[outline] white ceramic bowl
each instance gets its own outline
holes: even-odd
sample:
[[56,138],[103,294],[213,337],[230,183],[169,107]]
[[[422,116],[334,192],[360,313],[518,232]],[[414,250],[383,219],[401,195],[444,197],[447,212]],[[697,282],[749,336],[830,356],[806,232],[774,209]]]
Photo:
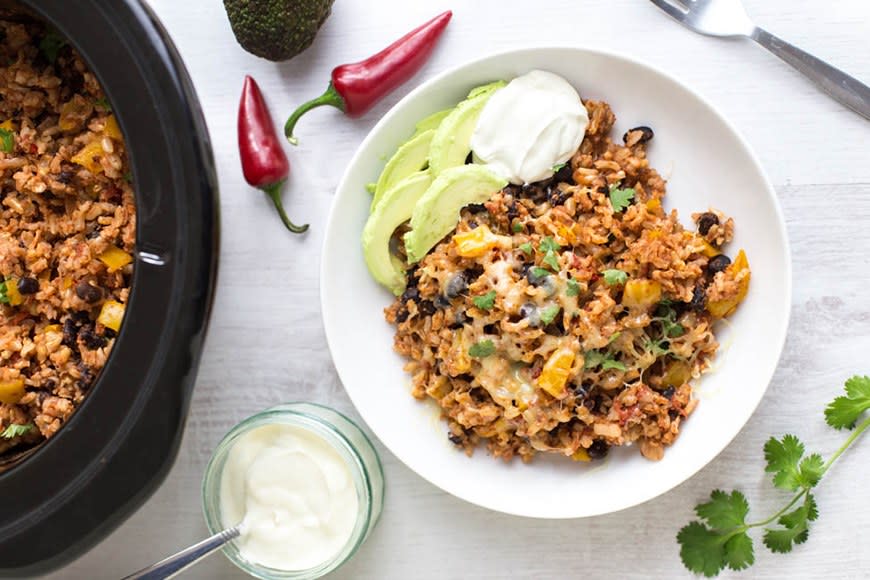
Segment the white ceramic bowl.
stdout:
[[[363,419],[382,442],[412,470],[449,493],[480,506],[507,513],[542,518],[575,518],[611,512],[645,502],[675,487],[706,465],[736,436],[760,402],[777,364],[786,335],[791,299],[791,265],[783,217],[773,189],[750,148],[731,125],[701,97],[664,73],[622,56],[581,48],[532,48],[498,54],[465,64],[435,77],[410,93],[383,117],[361,145],[338,186],[326,232],[321,269],[321,303],[327,339],[340,378]],[[383,310],[394,298],[370,278],[361,253],[360,238],[371,200],[363,185],[376,179],[386,159],[413,131],[415,122],[436,111],[455,105],[471,88],[496,79],[508,79],[536,68],[561,74],[577,88],[583,98],[607,100],[618,118],[612,137],[618,140],[627,128],[648,124],[656,133],[648,151],[652,163],[669,181],[665,209],[678,208],[683,223],[688,225],[691,213],[715,206],[736,219],[736,236],[728,251],[733,256],[740,247],[746,248],[753,274],[748,298],[718,333],[722,346],[711,371],[697,383],[698,408],[683,427],[681,436],[658,463],[642,459],[636,447],[613,449],[605,463],[578,464],[564,458],[539,456],[530,464],[494,460],[481,448],[470,459],[451,444],[435,403],[418,401],[410,395],[410,378],[401,370],[405,361],[392,350],[393,328],[384,321]]]

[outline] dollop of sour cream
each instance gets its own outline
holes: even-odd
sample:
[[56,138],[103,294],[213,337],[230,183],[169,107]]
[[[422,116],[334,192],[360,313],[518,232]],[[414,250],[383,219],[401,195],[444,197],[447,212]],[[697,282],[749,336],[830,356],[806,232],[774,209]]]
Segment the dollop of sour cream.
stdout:
[[487,165],[490,170],[515,184],[531,183],[552,177],[556,165],[567,162],[580,146],[589,122],[588,114],[577,92],[564,78],[546,71],[535,70],[511,80],[504,88],[494,93],[484,107],[472,136],[471,147],[477,160]]
[[332,559],[346,544],[353,531],[358,514],[358,497],[348,464],[330,444],[317,435],[301,427],[283,424],[274,424],[256,428],[242,435],[229,452],[222,474],[220,500],[223,523],[228,527],[241,523],[241,534],[237,542],[241,554],[246,560],[265,566],[282,570],[306,570]]

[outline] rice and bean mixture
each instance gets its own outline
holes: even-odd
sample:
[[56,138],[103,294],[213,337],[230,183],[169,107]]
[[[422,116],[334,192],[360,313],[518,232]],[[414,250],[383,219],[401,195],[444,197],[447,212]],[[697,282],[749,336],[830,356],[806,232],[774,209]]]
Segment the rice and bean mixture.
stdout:
[[608,136],[616,118],[605,102],[586,101],[590,124],[580,150],[552,179],[520,187],[511,184],[484,204],[463,209],[457,229],[408,272],[407,290],[386,311],[386,321],[396,325],[395,349],[410,360],[405,369],[413,376],[413,396],[436,401],[449,426],[448,438],[469,454],[482,443],[494,457],[531,459],[538,452],[553,452],[581,461],[605,457],[610,447],[635,443],[644,457],[659,460],[697,404],[691,383],[709,366],[718,346],[713,330],[716,321],[731,314],[748,291],[750,269],[742,250],[731,260],[722,249],[733,237],[734,221],[713,209],[693,215],[694,227],[688,230],[679,223],[676,211],[664,211],[665,180],[647,163],[646,148],[654,132],[645,126],[627,132],[619,145]]
[[39,24],[0,20],[0,457],[55,435],[85,398],[112,349],[129,294],[135,236],[134,198],[123,137],[100,86],[80,56],[60,37]]

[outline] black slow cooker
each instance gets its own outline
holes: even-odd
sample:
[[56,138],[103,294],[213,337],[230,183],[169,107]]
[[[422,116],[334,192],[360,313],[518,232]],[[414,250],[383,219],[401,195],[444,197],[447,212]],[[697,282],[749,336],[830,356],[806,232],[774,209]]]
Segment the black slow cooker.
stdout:
[[101,82],[123,130],[133,169],[137,209],[137,254],[130,297],[123,326],[106,365],[85,401],[60,432],[16,465],[0,473],[0,575],[19,577],[54,569],[85,551],[120,523],[151,494],[166,476],[179,446],[204,337],[214,289],[218,254],[218,208],[216,176],[206,126],[188,75],[166,32],[148,8],[136,0],[22,0],[29,10],[58,29],[79,50]]

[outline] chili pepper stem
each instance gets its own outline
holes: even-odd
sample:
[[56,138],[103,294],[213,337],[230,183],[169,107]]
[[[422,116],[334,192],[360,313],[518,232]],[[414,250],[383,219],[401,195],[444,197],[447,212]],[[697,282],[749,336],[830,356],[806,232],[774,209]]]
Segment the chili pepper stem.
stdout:
[[294,127],[301,116],[311,109],[321,106],[327,105],[335,107],[344,112],[346,108],[345,102],[341,96],[336,90],[332,82],[330,82],[327,89],[322,95],[303,104],[296,109],[290,116],[285,124],[284,130],[287,140],[293,145],[298,145],[298,140],[293,134]]
[[270,197],[277,210],[282,221],[289,231],[300,234],[308,230],[309,225],[305,224],[298,226],[293,223],[286,214],[282,202],[280,193],[284,181],[259,188]]

